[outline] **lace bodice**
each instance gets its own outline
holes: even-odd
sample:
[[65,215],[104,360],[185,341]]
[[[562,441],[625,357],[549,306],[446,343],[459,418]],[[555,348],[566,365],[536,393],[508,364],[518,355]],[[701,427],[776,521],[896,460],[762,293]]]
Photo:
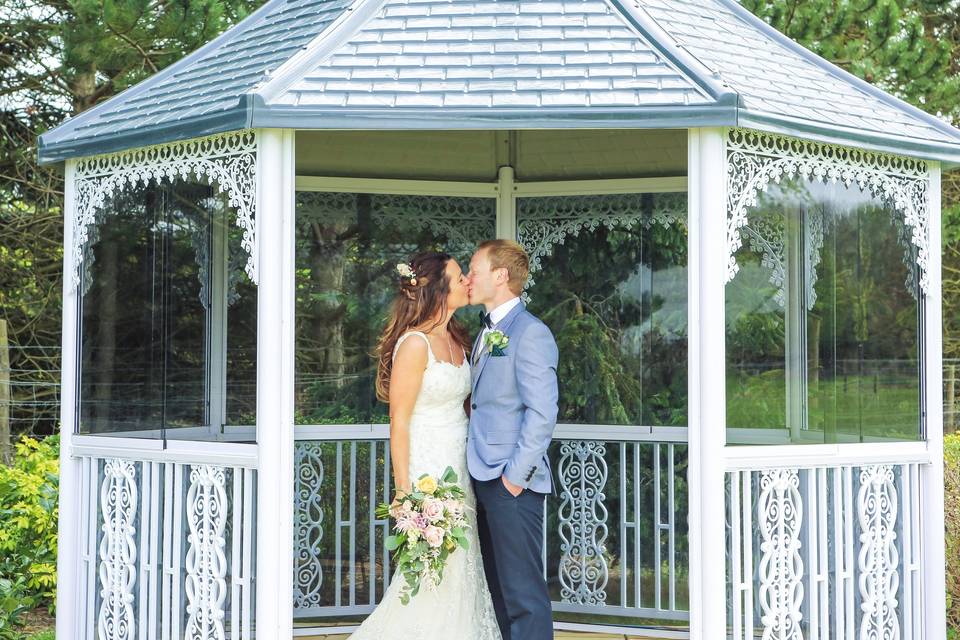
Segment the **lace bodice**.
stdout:
[[414,481],[426,472],[437,476],[448,466],[453,468],[466,495],[469,548],[452,554],[444,571],[443,581],[438,589],[425,587],[405,606],[399,600],[400,582],[394,579],[375,610],[352,636],[350,640],[449,640],[501,640],[483,569],[476,529],[475,500],[466,461],[466,442],[468,423],[463,404],[471,389],[470,365],[465,357],[461,366],[438,360],[431,349],[429,340],[422,332],[408,332],[399,339],[393,354],[409,336],[419,336],[427,343],[428,361],[410,422],[410,443],[409,476]]
[[402,335],[398,341],[394,350],[394,358],[401,344],[413,335],[425,340],[428,351],[428,362],[411,418],[412,423],[428,426],[452,427],[468,419],[462,407],[464,401],[471,391],[471,382],[470,367],[465,354],[462,365],[458,366],[436,358],[426,335],[421,332],[409,332]]

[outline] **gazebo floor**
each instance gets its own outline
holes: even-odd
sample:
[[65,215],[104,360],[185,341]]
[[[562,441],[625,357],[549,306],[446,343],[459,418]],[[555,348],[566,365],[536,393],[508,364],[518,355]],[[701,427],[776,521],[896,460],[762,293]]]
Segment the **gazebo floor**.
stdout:
[[[592,633],[561,631],[557,631],[554,636],[555,640],[648,640],[647,636],[619,635],[600,633]],[[346,640],[350,636],[341,634],[342,635],[326,635],[310,636],[302,639],[305,640]]]

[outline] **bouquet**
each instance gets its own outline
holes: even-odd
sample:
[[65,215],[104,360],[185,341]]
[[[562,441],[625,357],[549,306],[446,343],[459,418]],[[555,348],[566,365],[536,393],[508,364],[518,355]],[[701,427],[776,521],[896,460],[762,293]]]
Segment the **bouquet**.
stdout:
[[436,588],[442,580],[446,559],[458,548],[468,549],[466,534],[464,491],[457,483],[457,474],[448,466],[440,478],[424,474],[414,483],[413,490],[391,505],[382,502],[375,511],[378,518],[392,517],[395,521],[393,529],[397,532],[387,537],[386,548],[393,552],[398,576],[402,576],[405,582],[401,589],[401,603],[406,604],[418,593],[421,585],[425,580]]

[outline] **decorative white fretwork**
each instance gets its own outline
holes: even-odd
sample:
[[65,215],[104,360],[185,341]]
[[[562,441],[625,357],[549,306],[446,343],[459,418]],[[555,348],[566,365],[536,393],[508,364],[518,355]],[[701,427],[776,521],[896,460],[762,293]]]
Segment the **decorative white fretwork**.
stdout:
[[225,533],[228,511],[228,503],[226,495],[226,473],[223,467],[208,465],[196,465],[191,467],[189,488],[187,494],[186,508],[187,522],[189,533],[187,537],[188,547],[185,559],[185,590],[187,602],[186,610],[188,615],[184,637],[190,640],[225,639],[224,604],[227,594],[226,576],[227,564],[225,553],[226,538]]
[[[770,271],[769,282],[778,288],[774,298],[780,307],[786,307],[786,227],[783,215],[765,215],[754,217],[743,230],[751,250],[761,255],[761,266]],[[804,277],[806,288],[806,309],[813,310],[816,301],[817,266],[820,262],[824,238],[824,218],[822,212],[812,210],[806,218],[806,222],[803,226],[804,240]]]
[[323,582],[322,562],[323,556],[320,545],[323,535],[323,520],[322,487],[324,470],[321,455],[323,443],[318,441],[298,441],[295,448],[295,521],[294,606],[296,610],[322,605],[321,587]]
[[229,204],[236,212],[236,223],[243,231],[242,248],[247,253],[246,272],[252,282],[257,283],[255,216],[256,198],[256,136],[254,131],[246,130],[86,158],[78,161],[75,175],[76,210],[72,251],[75,263],[74,286],[79,286],[87,241],[96,237],[91,230],[108,198],[123,191],[128,186],[146,185],[153,181],[195,178],[214,186],[228,196]]
[[860,640],[898,640],[900,636],[900,627],[897,596],[900,578],[896,528],[899,504],[892,465],[871,465],[860,469],[860,486],[857,496],[857,514],[860,531],[860,546],[858,562],[860,572],[859,585],[863,615],[859,636]]
[[911,231],[911,242],[917,249],[916,261],[920,272],[919,286],[926,293],[928,282],[927,266],[928,258],[929,176],[927,164],[921,160],[854,149],[743,129],[730,129],[727,138],[728,183],[727,188],[727,250],[728,260],[726,280],[730,281],[739,271],[734,253],[742,246],[741,231],[748,223],[748,210],[757,205],[759,195],[771,182],[779,184],[783,179],[800,178],[828,183],[840,182],[847,186],[855,184],[899,213]]
[[[300,191],[297,195],[298,225],[309,225],[319,221],[323,224],[341,226],[344,230],[362,223],[363,216],[369,216],[368,224],[378,229],[386,227],[405,231],[393,239],[400,244],[414,232],[427,230],[441,243],[444,249],[452,253],[472,252],[478,243],[495,236],[496,201],[491,198],[381,194],[356,194],[352,193]],[[414,244],[400,251],[403,256],[418,249]]]
[[608,574],[604,543],[607,535],[607,510],[604,504],[605,496],[603,492],[607,479],[607,467],[604,457],[606,450],[605,443],[596,441],[562,441],[558,471],[562,502],[559,509],[559,531],[561,555],[558,574],[561,585],[561,598],[563,602],[585,605],[605,605]]
[[591,232],[602,225],[611,230],[616,228],[630,229],[639,224],[647,228],[657,225],[669,227],[675,224],[686,224],[687,212],[687,193],[629,193],[591,195],[526,197],[518,200],[518,240],[526,249],[530,258],[530,270],[533,274],[541,269],[541,258],[551,256],[554,246],[564,244],[567,237],[576,236],[584,229]]
[[799,489],[799,475],[797,469],[774,469],[762,472],[757,503],[757,522],[761,539],[760,549],[761,557],[758,573],[759,584],[760,620],[763,627],[763,640],[802,640],[802,606],[804,594],[802,581],[804,569],[800,551],[800,537],[802,521],[802,504]]
[[100,509],[103,517],[102,536],[99,547],[99,576],[101,588],[101,598],[98,616],[98,637],[104,640],[127,640],[136,637],[134,610],[134,588],[137,572],[137,556],[135,520],[137,511],[138,496],[135,462],[118,459],[107,459],[104,463],[103,479],[100,489]]

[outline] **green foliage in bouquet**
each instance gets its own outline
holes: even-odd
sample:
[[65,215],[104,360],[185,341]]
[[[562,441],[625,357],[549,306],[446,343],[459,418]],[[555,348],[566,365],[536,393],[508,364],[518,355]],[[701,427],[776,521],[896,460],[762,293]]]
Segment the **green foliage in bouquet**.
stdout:
[[376,511],[377,517],[383,519],[390,517],[395,519],[394,529],[397,533],[386,538],[386,548],[394,553],[393,560],[396,567],[396,577],[405,580],[401,590],[401,602],[405,605],[418,594],[424,581],[429,581],[435,588],[440,585],[447,559],[457,548],[468,549],[469,543],[466,533],[464,491],[458,484],[458,476],[451,467],[447,467],[439,479],[427,474],[422,475],[415,483],[412,491],[390,505],[381,502]]

